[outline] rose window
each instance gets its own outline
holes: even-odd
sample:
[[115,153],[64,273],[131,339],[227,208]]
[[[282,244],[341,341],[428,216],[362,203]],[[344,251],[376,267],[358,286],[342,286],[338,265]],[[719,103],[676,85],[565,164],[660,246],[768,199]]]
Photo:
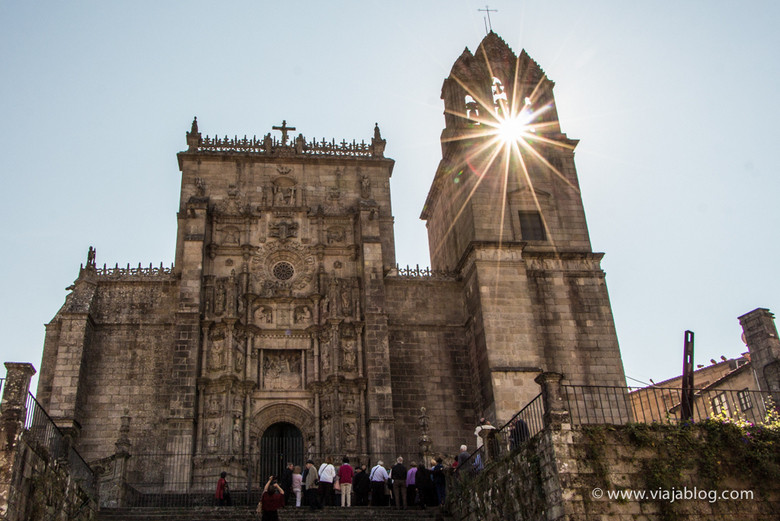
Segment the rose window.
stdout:
[[274,265],[272,270],[273,274],[277,279],[282,280],[288,280],[292,278],[295,272],[293,265],[287,262],[279,262]]

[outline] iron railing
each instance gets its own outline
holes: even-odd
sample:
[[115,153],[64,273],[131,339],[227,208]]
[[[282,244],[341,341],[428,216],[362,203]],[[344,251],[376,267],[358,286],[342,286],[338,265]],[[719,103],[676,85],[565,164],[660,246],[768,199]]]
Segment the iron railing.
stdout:
[[630,422],[649,423],[678,423],[685,420],[697,422],[717,416],[759,424],[763,422],[767,412],[769,394],[747,389],[738,390],[706,389],[695,390],[691,418],[683,418],[681,410],[682,389],[678,388],[646,387],[642,388],[630,387],[563,385],[563,391],[572,424],[622,424]]
[[64,435],[33,395],[29,392],[26,403],[26,413],[24,423],[25,430],[23,435],[26,442],[35,450],[44,451],[54,460],[67,461],[70,474],[75,483],[93,500],[97,500],[96,479],[93,471],[81,456],[67,441]]
[[457,471],[459,475],[474,475],[483,469],[486,461],[492,461],[505,456],[520,447],[544,429],[544,410],[541,392],[508,421],[495,430],[494,435],[489,440],[487,445],[484,444],[472,451],[467,459],[460,463]]

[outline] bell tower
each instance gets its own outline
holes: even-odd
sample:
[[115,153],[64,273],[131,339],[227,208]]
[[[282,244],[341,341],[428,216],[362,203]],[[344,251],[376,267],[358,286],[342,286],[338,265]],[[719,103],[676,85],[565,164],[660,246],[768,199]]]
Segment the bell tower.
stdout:
[[467,48],[456,61],[441,90],[445,108],[445,127],[441,135],[442,157],[421,216],[426,221],[433,269],[456,271],[464,284],[464,296],[469,317],[467,327],[475,388],[480,390],[474,408],[494,417],[504,417],[537,393],[533,379],[542,371],[560,371],[569,383],[600,385],[625,385],[625,381],[612,314],[600,260],[604,254],[592,252],[574,161],[574,150],[578,142],[561,133],[553,92],[554,83],[524,50],[518,55],[493,31],[485,37],[473,55]]

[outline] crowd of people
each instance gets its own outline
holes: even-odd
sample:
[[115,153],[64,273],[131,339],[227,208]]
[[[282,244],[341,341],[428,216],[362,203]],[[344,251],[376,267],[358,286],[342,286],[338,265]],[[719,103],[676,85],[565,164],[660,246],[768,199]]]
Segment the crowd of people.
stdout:
[[[386,468],[381,459],[370,469],[365,465],[352,466],[348,457],[342,458],[341,464],[337,468],[330,456],[318,467],[309,459],[303,467],[289,463],[280,476],[270,476],[264,488],[257,511],[262,514],[263,521],[274,521],[278,519],[276,511],[283,506],[307,507],[314,510],[329,506],[394,506],[400,509],[412,507],[423,508],[444,504],[446,489],[443,461],[441,457],[431,460],[428,464],[411,462],[407,468],[402,457],[398,457],[392,467]],[[229,487],[226,478],[227,474],[222,472],[217,483],[216,498],[218,505],[230,505]]]
[[[275,521],[277,517],[276,511],[283,506],[308,507],[314,511],[325,506],[393,506],[399,509],[444,505],[446,496],[445,464],[441,456],[426,463],[413,461],[406,465],[403,457],[398,457],[393,465],[387,468],[381,459],[370,470],[366,464],[353,466],[345,455],[339,465],[335,465],[332,457],[328,457],[317,467],[313,460],[308,460],[303,468],[290,462],[279,477],[271,476],[265,486],[258,508],[264,521]],[[465,470],[471,473],[478,473],[484,468],[480,449],[486,439],[496,442],[490,431],[495,432],[496,428],[486,418],[481,418],[475,431],[477,450],[472,454],[465,443],[450,465],[458,476]],[[519,417],[514,419],[509,426],[509,449],[515,449],[530,438],[529,428],[525,421]],[[222,472],[217,484],[216,498],[219,505],[230,504],[226,473]]]

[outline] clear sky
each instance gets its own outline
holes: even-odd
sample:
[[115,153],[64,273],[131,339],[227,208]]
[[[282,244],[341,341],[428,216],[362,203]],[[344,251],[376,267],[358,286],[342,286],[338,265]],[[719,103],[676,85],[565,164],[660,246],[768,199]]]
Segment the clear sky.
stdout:
[[[262,135],[285,119],[308,138],[370,139],[376,121],[387,141],[386,155],[396,160],[392,181],[398,262],[428,265],[427,237],[419,214],[440,157],[439,136],[444,124],[440,85],[465,46],[474,51],[485,34],[481,0],[277,2],[258,1],[1,1],[0,8],[0,174],[2,178],[0,281],[0,359],[40,364],[44,327],[59,308],[91,245],[96,247],[98,264],[173,263],[180,175],[174,154],[186,148],[185,133],[196,114],[203,135]],[[780,2],[770,1],[495,0],[492,27],[518,54],[524,47],[553,81],[562,130],[580,142],[575,155],[594,250],[601,252],[627,376],[644,382],[679,375],[684,329],[696,332],[696,364],[744,352],[737,317],[759,306],[780,311],[780,280],[777,275],[780,182],[776,154],[780,116]]]

